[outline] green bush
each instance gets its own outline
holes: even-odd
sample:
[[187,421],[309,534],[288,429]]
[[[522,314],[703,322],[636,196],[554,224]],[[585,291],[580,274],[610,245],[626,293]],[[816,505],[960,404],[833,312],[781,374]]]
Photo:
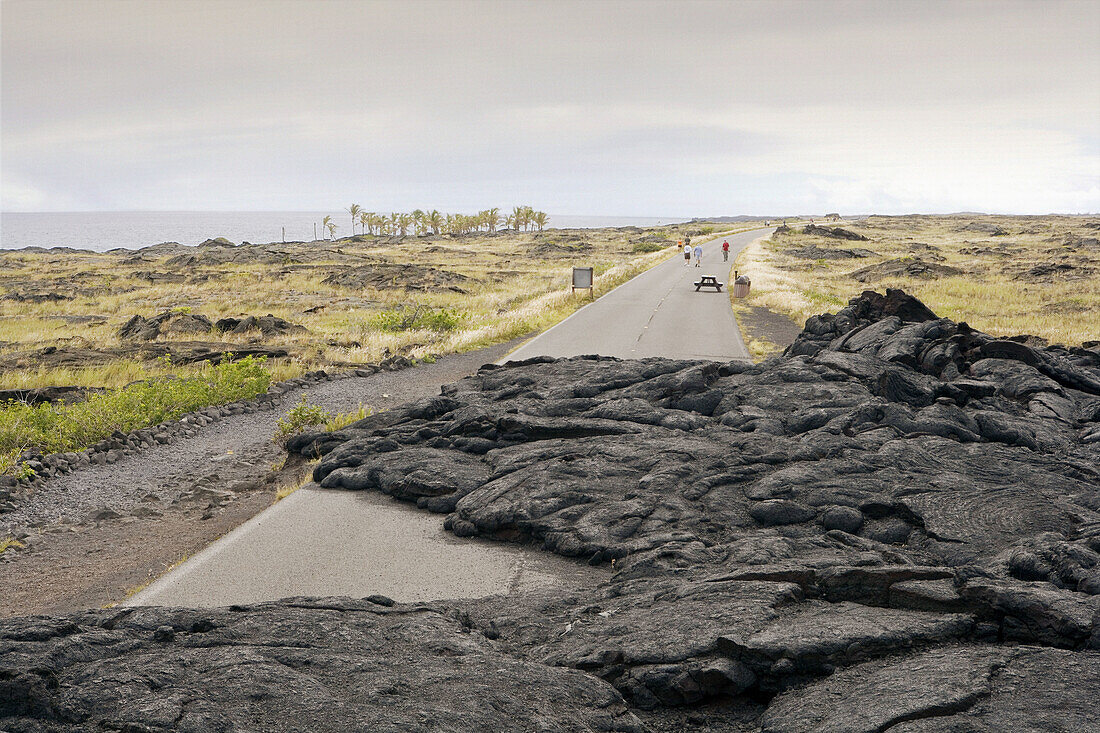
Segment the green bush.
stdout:
[[91,395],[86,401],[70,404],[63,403],[34,405],[10,401],[0,407],[0,473],[12,470],[22,450],[33,449],[46,453],[80,450],[118,431],[127,432],[177,418],[188,412],[210,406],[254,397],[265,392],[272,378],[263,366],[264,359],[251,357],[233,362],[227,354],[220,364],[208,364],[196,375],[184,378],[162,376],[106,392]]
[[303,394],[298,404],[286,413],[285,417],[277,420],[278,430],[275,436],[276,441],[301,431],[308,426],[319,425],[332,419],[331,414],[321,406],[308,402],[307,396]]
[[465,319],[465,314],[454,310],[443,308],[435,311],[426,306],[417,306],[411,309],[405,308],[382,311],[374,315],[371,320],[372,325],[379,330],[393,332],[413,330],[451,331],[457,329]]
[[672,243],[667,243],[663,244],[655,242],[641,242],[633,245],[632,250],[635,253],[650,253],[662,250],[669,246]]

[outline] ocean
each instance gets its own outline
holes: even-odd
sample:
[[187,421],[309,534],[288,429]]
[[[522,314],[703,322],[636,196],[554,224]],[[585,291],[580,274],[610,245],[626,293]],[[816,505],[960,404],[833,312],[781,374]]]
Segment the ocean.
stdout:
[[[17,249],[31,246],[44,247],[67,247],[97,251],[105,251],[116,248],[135,249],[164,242],[196,245],[210,238],[223,237],[237,244],[242,242],[263,243],[281,241],[290,241],[314,239],[314,225],[320,238],[322,219],[328,214],[338,226],[337,237],[351,234],[350,216],[344,212],[76,212],[0,213],[0,249]],[[630,217],[550,215],[549,228],[590,228],[628,226],[649,226],[684,221],[687,217]]]

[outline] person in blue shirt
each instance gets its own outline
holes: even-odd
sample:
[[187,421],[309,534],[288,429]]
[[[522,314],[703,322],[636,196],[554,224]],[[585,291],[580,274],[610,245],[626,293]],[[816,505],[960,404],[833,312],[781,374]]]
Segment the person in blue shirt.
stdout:
[[701,267],[702,246],[697,244],[694,248],[694,255],[695,267]]

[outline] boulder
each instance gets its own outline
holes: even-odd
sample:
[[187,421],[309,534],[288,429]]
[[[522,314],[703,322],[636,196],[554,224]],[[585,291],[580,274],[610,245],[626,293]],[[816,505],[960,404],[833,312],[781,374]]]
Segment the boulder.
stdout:
[[202,315],[178,311],[164,311],[148,319],[136,314],[119,328],[117,334],[122,339],[152,341],[163,335],[194,334],[208,334],[214,326],[209,319]]
[[848,273],[848,277],[864,283],[869,283],[892,277],[909,278],[928,280],[944,277],[963,274],[963,270],[953,267],[925,261],[917,257],[909,257],[889,260],[879,264],[870,266]]
[[245,334],[251,331],[258,331],[265,337],[269,337],[293,334],[308,333],[308,329],[300,325],[269,314],[264,316],[245,316],[238,318],[231,317],[220,319],[213,325],[216,330],[233,334]]
[[803,234],[856,241],[869,241],[869,238],[865,236],[840,227],[824,227],[811,224],[804,227],[802,231]]

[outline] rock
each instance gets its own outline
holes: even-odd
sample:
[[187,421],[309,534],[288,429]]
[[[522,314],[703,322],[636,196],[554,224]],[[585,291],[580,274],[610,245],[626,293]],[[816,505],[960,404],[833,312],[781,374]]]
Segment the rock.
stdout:
[[797,502],[777,499],[764,501],[753,505],[749,511],[751,517],[764,526],[795,524],[809,521],[816,516],[816,512],[809,507]]
[[386,263],[379,263],[365,266],[346,268],[333,273],[322,281],[327,284],[357,290],[369,288],[379,289],[430,290],[445,289],[460,293],[467,292],[460,285],[471,279],[459,273],[418,265],[402,265]]
[[852,534],[858,532],[864,521],[862,513],[856,509],[849,507],[837,506],[829,508],[822,516],[822,525],[827,530],[840,530]]
[[122,339],[129,339],[151,341],[162,335],[173,334],[205,334],[210,332],[213,327],[209,319],[199,314],[193,314],[176,311],[164,311],[159,314],[148,319],[138,315],[133,316],[118,330],[117,335]]
[[70,403],[83,401],[89,394],[104,391],[100,388],[93,388],[74,386],[51,386],[49,387],[22,389],[8,389],[0,390],[0,403],[11,401],[23,402],[32,405],[57,402],[65,402]]
[[866,249],[858,248],[854,249],[832,248],[824,248],[813,244],[796,248],[788,249],[785,253],[791,256],[803,259],[818,260],[851,259],[875,256],[874,252]]
[[819,236],[840,239],[859,241],[868,241],[868,237],[859,234],[839,227],[830,228],[811,224],[804,227],[802,231],[803,234]]
[[109,508],[103,508],[91,511],[88,516],[89,521],[97,524],[104,521],[121,518],[121,514]]
[[3,296],[0,296],[0,300],[8,300],[17,302],[32,303],[37,303],[60,302],[73,299],[72,295],[65,294],[52,291],[13,291],[6,292]]
[[[870,607],[848,602],[835,603],[815,603],[790,618],[784,618],[745,638],[728,634],[718,638],[718,647],[726,654],[741,661],[761,677],[828,673],[834,668],[877,656],[966,637],[973,628],[975,619],[965,614],[940,614]],[[772,668],[782,660],[787,660],[779,675]]]
[[[985,731],[1056,727],[1060,707],[1071,730],[1087,729],[1100,663],[1100,442],[1100,355],[1093,346],[1070,350],[1030,338],[999,339],[937,315],[903,291],[866,292],[836,313],[814,316],[787,353],[762,364],[543,357],[483,369],[433,397],[370,416],[335,432],[305,432],[285,444],[294,457],[320,458],[312,477],[330,490],[378,491],[445,515],[443,526],[455,535],[526,544],[610,570],[603,585],[409,606],[383,599],[299,599],[209,612],[143,609],[0,622],[0,682],[20,707],[18,726],[0,717],[0,728],[50,729],[57,709],[89,728],[154,728],[148,700],[193,699],[157,726],[169,730],[242,726],[265,727],[369,726],[386,711],[394,725],[412,726],[410,709],[462,720],[463,726],[509,728],[520,705],[543,704],[552,728],[636,727],[631,707],[655,730],[683,730],[690,719],[744,731]],[[232,497],[211,477],[189,498],[212,507]],[[264,718],[275,705],[256,703],[277,688],[299,693],[280,697],[279,720]],[[155,646],[154,631],[167,624],[175,639]],[[213,709],[223,718],[192,719]]]
[[554,730],[643,732],[643,726],[610,684],[576,670],[552,667],[505,654],[483,635],[472,633],[444,610],[425,606],[386,606],[348,599],[292,599],[277,603],[206,611],[154,608],[90,611],[66,620],[0,620],[0,657],[5,663],[0,682],[0,727],[13,730],[135,730],[192,731],[231,730],[300,731],[489,729],[513,726],[516,721],[551,721]]
[[1008,234],[1005,230],[998,226],[990,223],[976,222],[972,222],[958,229],[961,232],[975,232],[992,236],[1005,236]]
[[0,369],[25,369],[39,367],[79,367],[106,364],[122,359],[151,360],[169,356],[174,364],[184,364],[208,361],[220,362],[226,353],[232,353],[234,360],[249,356],[277,358],[289,356],[289,352],[282,348],[251,346],[220,342],[192,341],[162,341],[126,344],[116,347],[105,347],[97,349],[74,347],[50,347],[28,351],[7,352],[0,355]]
[[915,257],[889,260],[879,264],[870,266],[851,272],[846,276],[861,282],[869,283],[891,277],[901,277],[921,279],[936,279],[943,277],[963,274],[963,270],[950,266],[927,262]]
[[761,728],[768,733],[800,733],[811,730],[826,733],[872,733],[888,730],[908,733],[961,730],[1003,731],[1008,730],[1088,730],[1096,724],[1095,703],[1087,694],[1100,683],[1100,666],[1097,654],[1082,654],[1032,647],[1003,648],[983,646],[927,651],[886,665],[870,663],[838,673],[825,680],[778,696],[763,716]]
[[214,326],[217,330],[234,334],[244,334],[250,331],[260,331],[264,337],[268,337],[291,334],[309,333],[307,329],[300,325],[292,323],[281,318],[269,314],[261,317],[253,316],[245,316],[241,318],[224,318],[217,321]]
[[1015,275],[1013,279],[1029,281],[1044,280],[1052,280],[1058,277],[1064,279],[1078,279],[1090,277],[1095,270],[1088,267],[1082,267],[1063,262],[1043,263],[1034,266]]

